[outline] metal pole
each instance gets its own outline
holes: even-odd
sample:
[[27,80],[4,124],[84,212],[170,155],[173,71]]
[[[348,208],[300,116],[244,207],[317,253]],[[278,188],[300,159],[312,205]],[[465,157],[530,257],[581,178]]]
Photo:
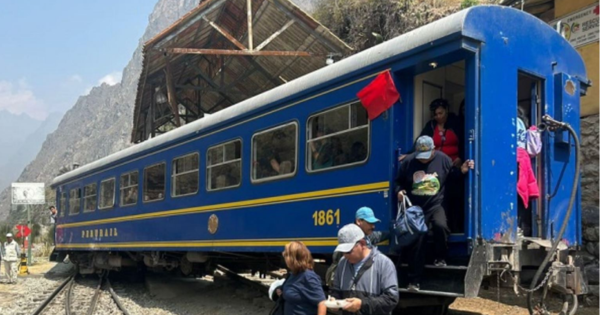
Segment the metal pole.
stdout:
[[[28,242],[27,257],[27,265],[30,266],[32,265],[32,259],[31,255],[32,245],[31,231],[30,233],[27,237]],[[31,221],[31,217],[30,210],[31,206],[30,205],[26,205],[27,209],[28,223],[28,227],[30,231],[32,230]]]

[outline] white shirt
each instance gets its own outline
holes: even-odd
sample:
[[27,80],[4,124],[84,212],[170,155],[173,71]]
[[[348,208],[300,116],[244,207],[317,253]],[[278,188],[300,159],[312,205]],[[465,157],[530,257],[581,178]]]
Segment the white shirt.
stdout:
[[17,242],[13,240],[10,243],[6,242],[4,244],[5,253],[3,257],[3,260],[8,261],[18,261],[20,254],[20,248]]

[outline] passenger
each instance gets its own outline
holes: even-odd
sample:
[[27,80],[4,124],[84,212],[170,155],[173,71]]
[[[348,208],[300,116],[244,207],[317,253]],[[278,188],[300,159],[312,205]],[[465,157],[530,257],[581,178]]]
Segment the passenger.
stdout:
[[[436,150],[442,151],[451,158],[452,164],[455,167],[460,167],[462,161],[459,155],[463,134],[464,127],[460,126],[459,120],[455,114],[449,112],[449,105],[447,101],[443,99],[435,99],[430,105],[430,109],[434,114],[434,118],[427,123],[419,136],[428,136],[433,139]],[[408,155],[404,155],[400,156],[400,162]]]
[[[375,231],[375,223],[382,222],[375,217],[372,209],[368,207],[360,207],[355,214],[355,224],[362,230],[365,235],[365,240],[368,247],[372,249],[379,243],[389,239],[390,233],[386,231]],[[327,285],[331,286],[333,282],[333,278],[335,271],[342,256],[342,252],[334,252],[331,265],[326,272],[326,277]]]
[[50,215],[50,223],[55,225],[57,216],[57,211],[55,206],[51,206],[49,207]]
[[317,139],[322,137],[326,135],[323,130],[317,130],[315,137],[314,138],[318,140],[310,141],[311,158],[312,164],[312,170],[316,170],[333,166],[333,151],[331,141],[329,138]]
[[320,277],[313,271],[314,263],[311,253],[302,242],[294,241],[287,244],[282,254],[285,260],[286,265],[291,273],[283,285],[282,289],[277,289],[276,293],[284,298],[283,309],[285,315],[309,315],[316,314],[319,303],[325,300],[325,295],[321,285]]
[[[348,224],[338,231],[338,245],[334,251],[344,254],[335,273],[333,283],[330,294],[337,299],[344,299],[348,303],[343,308],[342,314],[345,315],[358,313],[363,315],[374,314],[391,314],[399,300],[396,268],[390,259],[378,251],[376,247],[369,248],[364,233],[356,224]],[[324,302],[319,305],[319,315],[326,315]]]
[[[396,180],[396,189],[398,201],[402,202],[405,195],[409,197],[413,204],[421,207],[424,212],[426,224],[432,223],[435,248],[435,258],[434,265],[439,266],[446,266],[447,237],[449,233],[446,216],[443,203],[447,178],[452,168],[451,160],[444,152],[435,150],[434,141],[430,136],[420,136],[416,142],[416,152],[407,156],[400,166]],[[416,249],[409,265],[409,289],[418,291],[424,263],[425,247],[423,243],[424,235],[415,245]],[[466,174],[469,170],[474,168],[473,160],[466,160],[461,167],[461,173]]]
[[337,166],[339,165],[343,165],[348,163],[347,154],[344,153],[342,142],[339,137],[333,137],[331,138],[332,146],[333,165]]
[[5,235],[7,239],[4,245],[4,255],[3,257],[5,269],[5,273],[7,276],[9,284],[17,284],[17,270],[18,260],[20,256],[20,248],[16,241],[14,241],[12,233],[9,233]]
[[[518,108],[516,125],[517,133],[517,175],[518,183],[521,182],[521,168],[528,165],[528,169],[531,169],[530,158],[526,151],[526,131],[528,127],[528,121],[524,109],[519,106]],[[518,219],[518,235],[527,236],[532,236],[532,212],[527,210],[529,206],[529,198],[526,203],[523,197],[524,193],[518,193],[517,211]],[[532,193],[533,196],[539,196],[539,191]],[[530,187],[526,182],[522,187]]]

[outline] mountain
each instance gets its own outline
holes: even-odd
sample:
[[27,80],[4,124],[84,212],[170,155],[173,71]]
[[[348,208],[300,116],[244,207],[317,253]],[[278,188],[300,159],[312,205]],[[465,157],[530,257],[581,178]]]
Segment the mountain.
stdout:
[[[0,147],[5,153],[0,160],[0,190],[9,187],[10,183],[17,179],[27,164],[34,159],[42,146],[48,135],[56,129],[62,117],[62,113],[54,112],[49,115],[44,122],[36,121],[29,123],[31,124],[18,123],[19,131],[15,129],[11,129],[11,133],[5,133],[0,130],[0,134],[9,135],[8,139],[0,139]],[[7,116],[5,112],[0,112],[0,122],[2,128],[8,126],[1,122]],[[27,119],[10,117],[10,123],[20,120],[27,122]],[[5,144],[10,141],[14,144]]]
[[[43,122],[32,118],[25,114],[13,114],[7,111],[2,110],[0,113],[0,149],[3,154],[0,155],[0,165],[2,165],[9,161],[12,155],[12,152],[16,152],[23,143],[27,137],[29,135],[40,126]],[[0,173],[0,177],[2,177],[4,173]]]

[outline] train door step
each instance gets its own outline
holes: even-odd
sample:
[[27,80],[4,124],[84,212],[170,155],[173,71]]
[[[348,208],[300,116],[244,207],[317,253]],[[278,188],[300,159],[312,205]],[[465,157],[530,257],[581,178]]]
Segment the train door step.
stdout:
[[464,280],[469,267],[466,266],[446,266],[424,265],[425,269],[421,278],[419,291],[409,291],[408,288],[409,283],[408,278],[408,265],[403,263],[398,271],[399,279],[399,292],[406,293],[411,293],[423,295],[430,295],[450,297],[464,297],[465,293]]

